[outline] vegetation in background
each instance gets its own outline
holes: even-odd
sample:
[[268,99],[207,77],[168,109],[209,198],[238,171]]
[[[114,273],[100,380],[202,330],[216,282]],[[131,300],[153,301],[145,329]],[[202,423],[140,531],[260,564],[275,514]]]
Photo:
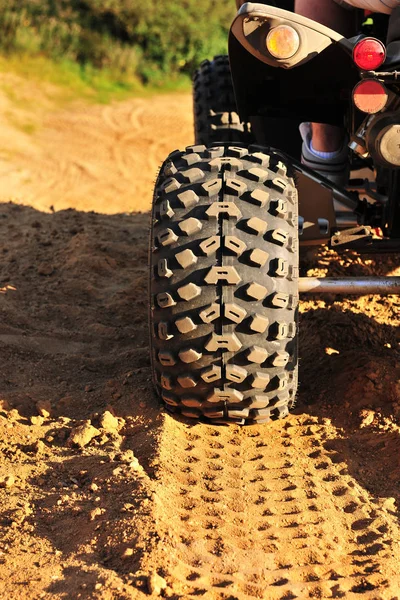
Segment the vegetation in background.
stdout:
[[117,86],[122,91],[144,85],[159,86],[178,82],[192,73],[202,60],[220,53],[226,53],[228,28],[235,12],[235,0],[0,0],[0,52],[5,56],[19,57],[22,65],[33,64],[29,59],[40,57],[44,65],[55,61],[59,66],[58,72],[73,79],[77,77],[85,84],[104,89]]

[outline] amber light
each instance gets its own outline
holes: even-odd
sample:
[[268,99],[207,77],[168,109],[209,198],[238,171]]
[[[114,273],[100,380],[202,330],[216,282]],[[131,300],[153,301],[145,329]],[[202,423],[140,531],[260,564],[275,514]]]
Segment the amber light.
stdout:
[[353,92],[353,100],[356,107],[362,112],[370,114],[374,114],[384,109],[387,103],[388,95],[387,91],[384,85],[378,81],[366,79],[356,85]]
[[365,38],[356,44],[353,50],[353,59],[358,68],[365,70],[373,70],[379,68],[384,62],[386,58],[386,48],[382,42],[374,38]]
[[272,28],[269,32],[266,39],[266,46],[269,53],[276,59],[288,59],[295,55],[300,46],[300,38],[298,32],[293,27],[286,25],[279,25],[279,26]]

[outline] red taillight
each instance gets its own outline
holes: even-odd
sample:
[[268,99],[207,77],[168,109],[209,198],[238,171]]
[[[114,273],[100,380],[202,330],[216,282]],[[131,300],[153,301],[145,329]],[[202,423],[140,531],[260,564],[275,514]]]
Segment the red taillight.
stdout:
[[371,79],[365,79],[358,83],[354,89],[353,94],[353,100],[356,107],[362,112],[370,114],[374,114],[382,110],[386,105],[388,98],[388,94],[384,85],[378,81]]
[[358,68],[365,70],[373,70],[379,68],[384,62],[386,58],[386,50],[384,44],[376,38],[365,38],[356,44],[353,50],[353,59]]

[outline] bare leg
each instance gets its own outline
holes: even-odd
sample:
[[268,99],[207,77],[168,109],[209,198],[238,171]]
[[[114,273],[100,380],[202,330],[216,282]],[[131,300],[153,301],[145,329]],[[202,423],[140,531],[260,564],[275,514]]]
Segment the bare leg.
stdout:
[[295,13],[305,16],[326,26],[331,28],[346,37],[350,37],[353,33],[351,13],[332,0],[295,0]]
[[312,123],[312,146],[314,150],[321,152],[334,152],[340,150],[343,144],[344,134],[343,130],[338,127],[326,124],[316,123]]
[[[324,25],[333,29],[346,37],[352,36],[352,23],[351,14],[337,4],[332,0],[295,0],[295,12],[314,20]],[[329,125],[317,123],[312,123],[312,144],[314,149],[321,152],[335,152],[341,148],[343,141],[343,132],[340,128]]]

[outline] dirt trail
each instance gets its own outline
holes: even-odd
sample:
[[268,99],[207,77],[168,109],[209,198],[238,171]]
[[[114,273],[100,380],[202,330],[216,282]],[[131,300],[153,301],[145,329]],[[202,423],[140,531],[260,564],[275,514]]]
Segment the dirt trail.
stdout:
[[[149,207],[152,179],[167,150],[191,142],[190,97],[184,96],[159,97],[102,107],[92,106],[58,110],[48,102],[45,120],[42,112],[14,106],[8,98],[0,95],[4,107],[0,167],[0,190],[4,200],[15,194],[19,203],[3,202],[0,206],[0,562],[0,597],[18,600],[54,599],[134,600],[159,595],[173,599],[201,598],[216,600],[335,598],[375,600],[400,599],[400,423],[399,298],[367,297],[357,299],[313,298],[301,302],[300,391],[296,410],[288,419],[272,425],[247,428],[210,426],[172,418],[161,410],[151,388],[146,319],[148,214],[111,214]],[[339,257],[327,251],[303,269],[309,274],[399,274],[399,266],[390,258]],[[22,133],[20,124],[28,119],[42,123],[34,133]],[[140,128],[146,139],[140,143],[134,131]]]
[[[193,134],[191,97],[187,94],[161,95],[150,98],[140,98],[107,106],[78,105],[73,109],[57,110],[51,99],[51,87],[45,95],[41,89],[34,89],[35,109],[31,109],[31,90],[27,84],[0,74],[0,90],[5,78],[8,84],[21,89],[23,102],[17,105],[4,94],[0,99],[0,149],[0,201],[13,200],[43,211],[61,210],[73,207],[77,210],[91,210],[107,214],[136,211],[147,211],[151,202],[152,189],[158,168],[169,152],[190,142]],[[31,134],[23,133],[28,128]]]

